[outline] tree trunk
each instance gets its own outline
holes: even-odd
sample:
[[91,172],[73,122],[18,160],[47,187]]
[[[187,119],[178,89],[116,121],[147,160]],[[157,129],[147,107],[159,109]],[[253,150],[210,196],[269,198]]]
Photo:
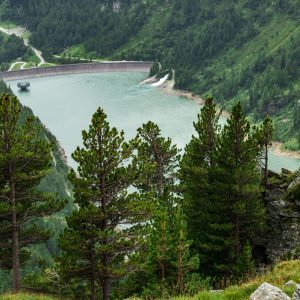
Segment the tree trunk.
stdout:
[[[106,274],[103,279],[102,282],[102,288],[103,300],[108,300],[110,299],[111,291],[111,281],[108,275]],[[109,257],[106,255],[105,254],[104,261],[104,265],[105,269],[109,267],[110,263],[109,262]],[[105,272],[107,273],[107,269]]]
[[[90,285],[91,291],[91,300],[96,300],[95,289],[95,279],[96,281],[95,274],[95,258],[94,251],[95,250],[91,249],[91,258],[92,256],[91,263],[92,261],[91,270],[91,281],[90,283],[91,287]],[[93,243],[91,246],[93,247]]]
[[12,213],[12,248],[13,270],[13,289],[14,293],[19,293],[20,291],[20,272],[19,251],[19,243],[18,232],[17,219],[16,202],[15,187],[15,183],[11,182],[10,186],[11,190]]
[[237,259],[239,256],[241,248],[240,245],[240,218],[238,217],[236,217],[236,221],[235,236],[235,258]]
[[[109,271],[110,263],[110,259],[109,255],[104,253],[102,257],[102,261],[104,269],[104,273],[101,281],[102,289],[103,300],[108,300],[110,299],[111,291],[111,283]],[[106,175],[98,173],[99,183],[99,190],[101,191],[101,195],[100,199],[101,207],[102,215],[103,213],[101,224],[101,229],[104,233],[107,229],[107,223],[108,219],[107,210],[107,202],[106,193],[105,176]],[[103,151],[102,136],[100,133],[98,136],[99,157],[98,158],[99,161],[100,169],[103,169]],[[108,238],[106,238],[102,240],[102,244],[104,245],[108,245],[109,243],[107,239]]]
[[158,195],[161,197],[163,193],[163,169],[161,159],[159,159],[157,169],[157,174],[158,178],[157,185],[158,191]]
[[90,299],[92,300],[96,300],[95,291],[95,279],[93,278],[91,278],[91,283],[90,281],[91,289],[91,295]]
[[177,265],[178,270],[177,279],[177,283],[179,294],[180,295],[182,295],[183,291],[183,248],[181,242],[180,244],[178,254],[178,267]]
[[265,196],[266,196],[268,181],[268,146],[266,146],[265,151],[265,163],[264,178],[264,190]]

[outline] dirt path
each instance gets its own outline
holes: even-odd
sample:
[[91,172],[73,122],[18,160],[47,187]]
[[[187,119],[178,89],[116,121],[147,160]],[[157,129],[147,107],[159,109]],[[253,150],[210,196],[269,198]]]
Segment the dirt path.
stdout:
[[[46,63],[46,62],[42,55],[41,51],[33,47],[29,44],[28,38],[24,37],[27,32],[28,34],[28,32],[25,28],[21,27],[17,27],[8,29],[0,26],[0,31],[6,34],[10,35],[14,34],[19,37],[23,39],[25,45],[31,48],[40,61],[38,65],[38,67]],[[21,62],[16,62],[18,63],[14,63],[10,66],[9,71],[11,71],[14,67],[17,64]],[[26,62],[25,64],[21,66],[21,69],[24,69]]]
[[24,69],[27,63],[22,61],[18,61],[13,63],[12,63],[8,71],[13,71],[13,69],[14,69],[16,65],[21,65],[20,68],[20,69]]

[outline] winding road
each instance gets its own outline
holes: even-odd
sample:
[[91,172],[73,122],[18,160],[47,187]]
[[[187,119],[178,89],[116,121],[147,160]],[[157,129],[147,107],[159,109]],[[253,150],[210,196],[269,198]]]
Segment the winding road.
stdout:
[[[21,27],[9,28],[5,28],[0,26],[0,31],[8,35],[10,35],[14,34],[19,37],[23,39],[24,43],[24,45],[30,47],[38,58],[39,58],[40,61],[37,67],[39,67],[46,63],[46,62],[42,55],[41,51],[33,47],[29,44],[29,42],[28,38],[25,37],[25,35],[28,31],[25,28]],[[13,70],[16,64],[24,63],[21,65],[21,69],[24,69],[26,64],[26,62],[15,62],[10,66],[9,71]]]

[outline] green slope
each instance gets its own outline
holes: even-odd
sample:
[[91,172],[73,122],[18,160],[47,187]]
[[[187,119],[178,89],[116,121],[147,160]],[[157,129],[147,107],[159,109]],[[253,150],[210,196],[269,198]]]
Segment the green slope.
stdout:
[[176,298],[176,300],[248,300],[250,296],[262,283],[267,282],[282,289],[286,293],[287,293],[291,298],[295,289],[295,286],[289,287],[284,286],[285,283],[291,280],[295,282],[299,282],[300,278],[299,274],[300,268],[300,260],[295,260],[291,261],[288,261],[277,264],[274,268],[270,270],[263,275],[259,275],[256,277],[247,281],[239,286],[234,286],[226,288],[223,293],[217,294],[206,292],[205,291],[199,294],[194,297],[186,297]]
[[221,107],[229,109],[235,101],[241,101],[245,109],[253,121],[259,122],[267,113],[275,118],[276,132],[276,139],[283,141],[291,149],[300,148],[300,106],[296,104],[300,96],[300,22],[299,18],[300,8],[299,1],[291,0],[260,1],[256,0],[219,1],[201,0],[171,0],[167,1],[149,0],[142,1],[134,0],[120,0],[121,9],[117,11],[112,10],[113,0],[87,0],[84,6],[80,0],[53,1],[43,0],[33,0],[28,3],[18,0],[0,1],[0,8],[2,3],[2,20],[12,20],[27,27],[32,31],[31,42],[42,49],[47,57],[61,53],[78,56],[118,59],[149,60],[160,60],[164,69],[176,69],[176,84],[178,88],[190,90],[203,96],[213,95]]

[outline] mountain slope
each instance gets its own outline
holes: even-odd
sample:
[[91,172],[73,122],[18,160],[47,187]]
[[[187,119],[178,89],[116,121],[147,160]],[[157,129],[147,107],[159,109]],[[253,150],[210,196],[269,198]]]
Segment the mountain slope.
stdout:
[[55,1],[44,0],[40,1],[0,0],[6,4],[2,18],[11,19],[27,27],[32,31],[31,42],[43,51],[48,56],[62,52],[66,48],[77,45],[85,56],[92,55],[111,59],[158,60],[162,63],[163,69],[176,69],[176,87],[183,89],[187,89],[203,96],[213,95],[221,107],[229,109],[235,101],[240,100],[253,121],[258,121],[268,113],[275,118],[276,138],[284,142],[291,149],[300,148],[300,137],[298,131],[300,123],[300,106],[298,100],[300,93],[300,22],[298,17],[300,10],[300,3],[295,0],[260,1],[256,0],[219,1],[199,0],[168,0],[164,1],[152,0],[139,1],[135,0],[88,0],[83,3],[78,0]]

